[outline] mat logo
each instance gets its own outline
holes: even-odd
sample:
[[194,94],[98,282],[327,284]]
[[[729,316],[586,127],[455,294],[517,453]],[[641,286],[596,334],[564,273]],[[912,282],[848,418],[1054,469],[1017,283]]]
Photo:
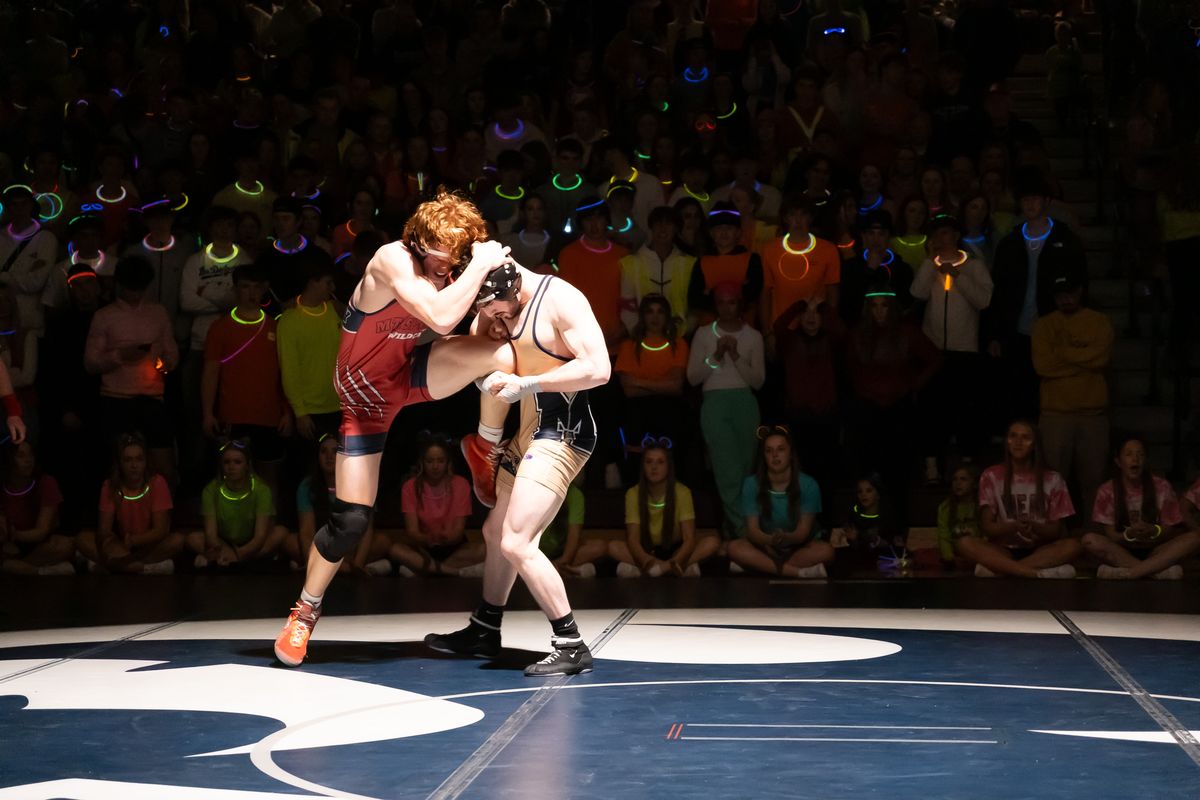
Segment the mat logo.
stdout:
[[[264,738],[248,741],[227,741],[222,749],[184,754],[187,759],[249,754],[256,766],[270,762],[270,752],[351,745],[435,733],[473,724],[483,718],[483,712],[464,705],[390,687],[313,673],[239,664],[225,664],[175,668],[162,661],[74,659],[44,670],[45,660],[2,662],[5,674],[14,676],[0,685],[0,696],[20,695],[29,699],[23,711],[79,710],[187,712],[257,716],[277,720],[286,727]],[[128,797],[134,795],[113,793],[111,787],[103,792],[69,794],[73,797]],[[158,786],[157,798],[192,797],[167,791],[174,787]],[[17,795],[14,789],[0,789],[0,799],[35,796],[27,792]],[[230,723],[230,738],[248,726]],[[204,797],[221,797],[206,788]],[[40,796],[63,796],[62,791]]]

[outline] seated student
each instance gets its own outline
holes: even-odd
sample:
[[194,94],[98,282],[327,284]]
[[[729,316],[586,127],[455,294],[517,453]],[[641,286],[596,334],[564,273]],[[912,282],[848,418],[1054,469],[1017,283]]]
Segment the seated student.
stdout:
[[1137,579],[1152,576],[1159,579],[1181,579],[1183,571],[1180,563],[1200,550],[1200,531],[1187,529],[1174,491],[1168,481],[1149,471],[1145,443],[1135,436],[1122,441],[1117,451],[1115,476],[1098,489],[1091,520],[1103,529],[1103,533],[1087,533],[1082,538],[1083,547],[1102,562],[1097,571],[1098,578]]
[[201,513],[204,519],[204,529],[187,535],[187,545],[196,555],[195,564],[197,568],[213,565],[223,568],[269,558],[280,549],[286,534],[272,525],[275,509],[270,486],[255,474],[249,443],[232,438],[220,446],[219,475],[204,487],[201,497]]
[[775,575],[803,578],[826,578],[825,564],[833,560],[834,552],[815,518],[822,510],[820,490],[815,480],[801,472],[789,429],[784,426],[762,426],[759,430],[759,444],[756,473],[745,477],[742,488],[742,501],[746,527],[746,536],[729,542],[728,553],[731,561],[740,568]]
[[839,568],[843,571],[876,567],[882,569],[903,568],[901,561],[906,558],[907,527],[889,499],[882,476],[877,473],[867,473],[856,481],[855,502],[845,514],[843,526],[833,531],[831,538],[838,551]]
[[[589,539],[582,535],[585,513],[585,497],[577,484],[582,482],[582,472],[569,487],[565,501],[552,521],[543,532],[539,541],[539,548],[564,576],[592,578],[596,575],[595,562],[608,554],[609,546],[607,542],[597,539]],[[459,571],[462,576],[468,576],[469,570]],[[482,563],[477,571],[482,576]]]
[[625,497],[626,541],[610,542],[609,555],[618,562],[617,577],[700,576],[699,563],[717,552],[720,543],[715,535],[697,538],[695,530],[695,512],[690,489],[676,480],[670,440],[665,438],[649,438],[643,443],[642,468],[638,485],[627,490]]
[[37,467],[35,452],[28,440],[5,448],[3,484],[0,501],[0,572],[12,574],[71,575],[75,573],[71,560],[75,550],[74,541],[58,532],[59,510],[63,497],[54,478],[41,472]]
[[[314,468],[298,485],[296,496],[298,527],[296,536],[288,532],[282,547],[290,559],[300,569],[305,568],[313,539],[320,527],[327,523],[336,488],[335,470],[338,441],[336,436],[326,433],[319,439]],[[357,571],[376,576],[389,575],[392,569],[387,557],[391,542],[387,535],[375,530],[373,520],[368,529],[370,535],[364,536],[354,554],[344,559],[340,568],[342,572]]]
[[174,571],[174,558],[183,550],[184,536],[170,531],[170,513],[173,506],[170,490],[164,477],[148,469],[147,445],[139,435],[125,435],[118,440],[112,474],[101,487],[99,502],[99,520],[97,529],[81,531],[78,538],[78,551],[96,567],[112,572],[170,574]]
[[685,372],[689,355],[688,343],[680,336],[677,318],[672,316],[670,305],[662,295],[648,294],[641,300],[632,338],[621,341],[614,369],[625,397],[626,421],[625,430],[629,441],[637,443],[651,431],[678,441],[689,426],[687,408],[682,400]]
[[1005,443],[1005,462],[985,469],[980,479],[979,502],[981,509],[980,536],[964,536],[956,542],[955,550],[964,558],[975,563],[975,574],[980,577],[994,577],[998,574],[1016,577],[1073,578],[1076,574],[1071,562],[1081,555],[1083,549],[1078,539],[1066,535],[1065,519],[1075,513],[1065,482],[1059,474],[1046,467],[1036,427],[1027,421],[1015,421],[1008,427]]
[[407,578],[418,572],[427,574],[458,575],[460,570],[482,562],[486,553],[483,541],[469,542],[465,535],[465,523],[471,512],[471,485],[465,478],[454,473],[451,461],[452,443],[446,436],[422,433],[418,445],[418,457],[415,474],[403,483],[401,505],[405,520],[405,529],[398,542],[392,544],[388,557],[400,563],[399,573]]
[[937,537],[940,556],[944,567],[948,569],[953,568],[955,563],[955,542],[965,536],[979,536],[979,508],[977,503],[978,479],[973,469],[967,466],[960,466],[952,474],[950,495],[939,505],[937,517]]

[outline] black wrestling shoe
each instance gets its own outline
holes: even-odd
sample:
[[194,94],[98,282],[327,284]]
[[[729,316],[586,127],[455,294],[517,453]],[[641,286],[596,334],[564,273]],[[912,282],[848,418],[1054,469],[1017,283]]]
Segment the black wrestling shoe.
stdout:
[[591,672],[593,667],[593,659],[590,651],[585,644],[581,643],[573,645],[553,642],[555,650],[539,661],[526,667],[524,674],[528,677],[541,677],[566,676]]
[[429,648],[442,653],[470,656],[479,658],[492,659],[499,655],[501,648],[501,633],[499,629],[489,628],[476,623],[472,617],[471,623],[465,628],[446,634],[428,634],[423,641]]

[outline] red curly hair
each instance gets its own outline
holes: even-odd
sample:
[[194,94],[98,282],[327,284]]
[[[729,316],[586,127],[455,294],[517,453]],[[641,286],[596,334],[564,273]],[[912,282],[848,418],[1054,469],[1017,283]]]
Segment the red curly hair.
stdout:
[[441,250],[450,254],[452,262],[458,262],[469,254],[470,246],[475,242],[487,241],[488,236],[485,222],[476,206],[468,200],[439,187],[437,194],[433,199],[420,204],[404,226],[402,237],[406,244],[415,244],[423,248]]

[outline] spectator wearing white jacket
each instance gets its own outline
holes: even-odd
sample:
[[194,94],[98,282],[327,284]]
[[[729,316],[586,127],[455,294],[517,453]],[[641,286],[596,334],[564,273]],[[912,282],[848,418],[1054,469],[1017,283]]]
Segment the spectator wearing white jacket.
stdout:
[[37,203],[31,191],[25,186],[15,185],[4,191],[3,204],[7,211],[8,224],[0,228],[0,284],[13,288],[21,318],[25,326],[39,335],[43,328],[42,295],[56,258],[57,240],[54,234],[43,226],[36,217]]
[[912,297],[926,302],[922,331],[944,353],[943,366],[924,391],[922,401],[930,450],[926,454],[926,478],[929,483],[940,482],[940,460],[952,438],[961,457],[976,456],[986,430],[977,421],[983,416],[978,413],[980,367],[979,362],[979,315],[990,304],[993,287],[992,278],[985,264],[959,247],[961,228],[956,218],[943,215],[934,218],[929,230],[930,256],[919,267],[911,288]]

